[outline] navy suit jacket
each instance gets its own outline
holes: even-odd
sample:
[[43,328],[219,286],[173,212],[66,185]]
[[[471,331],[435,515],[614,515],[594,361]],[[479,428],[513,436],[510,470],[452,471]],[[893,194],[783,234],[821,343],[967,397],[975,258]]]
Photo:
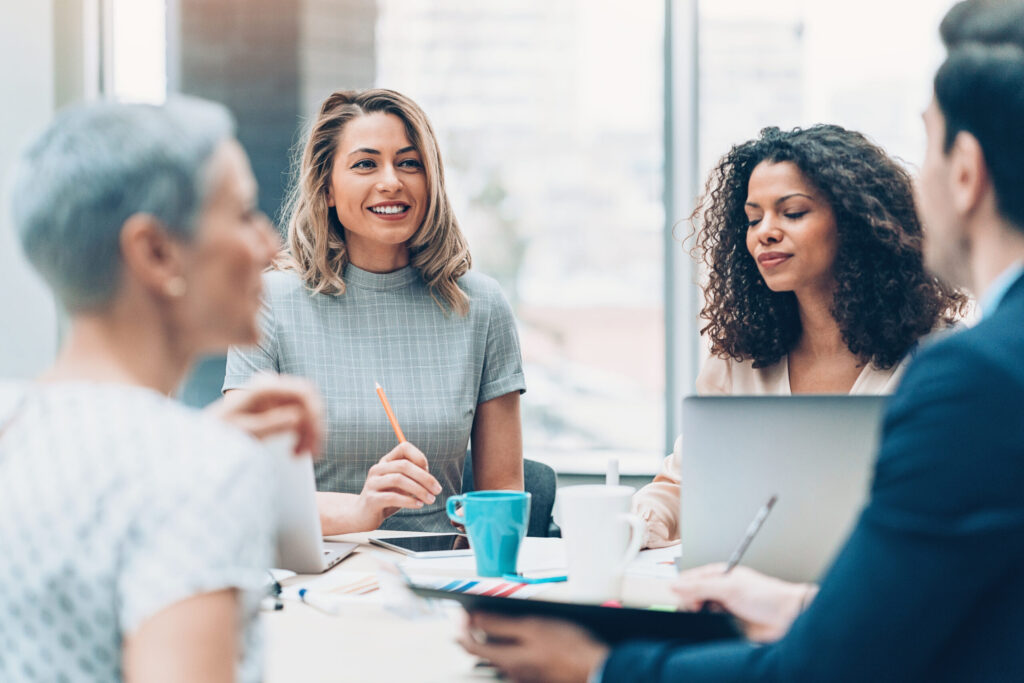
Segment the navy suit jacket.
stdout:
[[603,671],[603,681],[1024,681],[1024,280],[1021,276],[1008,291],[995,311],[974,327],[949,336],[920,350],[888,404],[869,501],[844,547],[822,581],[820,593],[783,639],[767,646],[736,642],[696,646],[643,642],[625,644],[613,650]]

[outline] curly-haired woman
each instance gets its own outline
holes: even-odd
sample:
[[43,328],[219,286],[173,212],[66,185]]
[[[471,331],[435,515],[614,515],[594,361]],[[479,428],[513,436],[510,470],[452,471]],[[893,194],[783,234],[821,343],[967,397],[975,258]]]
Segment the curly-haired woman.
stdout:
[[[492,278],[470,271],[471,256],[446,194],[439,146],[426,115],[411,99],[391,90],[333,92],[323,103],[306,140],[288,210],[288,248],[265,278],[266,298],[259,345],[230,350],[224,391],[241,387],[254,373],[266,369],[310,378],[324,395],[329,420],[325,454],[316,469],[321,523],[325,534],[380,527],[429,531],[451,530],[444,506],[447,497],[460,492],[467,445],[471,438],[474,472],[478,489],[523,489],[519,394],[526,389],[512,308]],[[383,384],[409,442],[399,445],[375,393],[375,382]]]
[[[733,147],[714,168],[692,220],[702,219],[696,244],[709,273],[702,316],[708,323],[700,330],[709,340],[711,353],[696,382],[698,394],[885,394],[895,389],[909,351],[932,329],[951,324],[963,310],[966,298],[945,288],[923,269],[920,222],[915,214],[911,179],[904,169],[863,135],[831,124],[787,131],[766,127],[758,138]],[[637,493],[633,504],[648,523],[648,545],[663,546],[678,538],[679,441],[654,481]]]

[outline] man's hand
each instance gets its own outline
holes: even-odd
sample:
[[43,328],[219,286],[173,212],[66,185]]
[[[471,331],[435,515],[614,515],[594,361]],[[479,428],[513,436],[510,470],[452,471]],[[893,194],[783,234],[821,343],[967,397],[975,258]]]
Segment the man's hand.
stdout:
[[584,683],[603,663],[608,653],[608,647],[579,627],[567,622],[532,617],[514,618],[474,612],[468,617],[466,629],[458,641],[469,652],[490,662],[515,682]]
[[725,564],[717,563],[682,572],[673,583],[672,590],[676,593],[681,610],[698,611],[705,602],[716,604],[732,614],[739,620],[748,638],[760,642],[772,642],[784,636],[796,618],[817,592],[817,587],[809,584],[794,584],[764,575],[742,565],[724,575]]
[[308,452],[318,456],[322,446],[325,419],[323,404],[317,391],[311,382],[299,377],[264,373],[255,376],[251,382],[240,390],[231,390],[222,398],[206,408],[207,412],[259,439],[281,433],[293,432],[297,436],[295,450],[296,454]]

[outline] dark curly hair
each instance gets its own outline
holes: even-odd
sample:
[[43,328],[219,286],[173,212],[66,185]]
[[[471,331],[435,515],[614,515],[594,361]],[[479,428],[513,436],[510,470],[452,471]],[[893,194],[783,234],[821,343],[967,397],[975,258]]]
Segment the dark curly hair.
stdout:
[[838,248],[833,270],[837,285],[831,310],[850,352],[879,369],[891,369],[917,341],[942,321],[950,325],[964,310],[966,299],[960,292],[951,291],[924,270],[921,244],[922,230],[914,205],[911,180],[907,172],[881,149],[859,133],[832,124],[783,131],[775,127],[764,128],[758,138],[733,147],[710,174],[704,194],[690,218],[697,235],[695,250],[710,270],[701,317],[708,322],[700,331],[709,336],[712,353],[724,358],[753,361],[755,369],[775,364],[794,347],[802,333],[796,298],[793,292],[775,292],[768,288],[746,246],[748,220],[744,210],[751,173],[759,163],[792,162],[825,197],[834,212],[838,236]]

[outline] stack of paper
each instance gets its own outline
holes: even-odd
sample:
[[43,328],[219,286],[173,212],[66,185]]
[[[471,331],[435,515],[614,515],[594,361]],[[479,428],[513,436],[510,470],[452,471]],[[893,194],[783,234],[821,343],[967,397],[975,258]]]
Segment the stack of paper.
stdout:
[[673,579],[678,573],[675,560],[681,555],[681,546],[677,544],[669,547],[641,551],[635,559],[628,565],[625,572],[627,576],[634,576],[664,579]]

